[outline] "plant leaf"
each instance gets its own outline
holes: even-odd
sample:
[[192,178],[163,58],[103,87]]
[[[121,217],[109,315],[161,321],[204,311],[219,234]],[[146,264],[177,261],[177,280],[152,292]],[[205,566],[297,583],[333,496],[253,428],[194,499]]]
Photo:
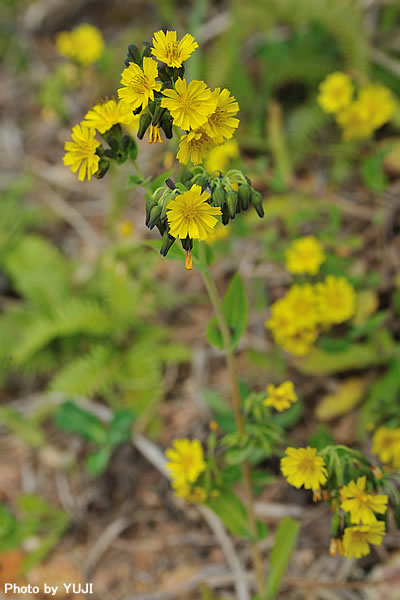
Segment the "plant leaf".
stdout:
[[[237,345],[245,330],[247,325],[248,303],[246,292],[243,282],[239,274],[237,272],[233,277],[223,300],[222,306],[225,319],[230,330],[232,342],[229,350],[234,349]],[[206,333],[208,341],[219,349],[223,349],[224,346],[221,332],[218,325],[216,317],[214,317],[210,320]]]
[[275,597],[279,590],[281,581],[296,545],[300,524],[289,517],[285,517],[280,522],[276,532],[274,544],[269,556],[269,564],[270,568],[265,591],[264,600],[271,600]]

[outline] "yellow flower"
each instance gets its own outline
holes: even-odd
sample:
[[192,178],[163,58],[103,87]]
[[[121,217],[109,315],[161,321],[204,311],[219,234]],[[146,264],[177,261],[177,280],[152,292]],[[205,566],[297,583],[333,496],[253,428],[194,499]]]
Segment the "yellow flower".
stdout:
[[382,426],[375,431],[373,438],[373,443],[372,452],[377,455],[382,462],[386,464],[391,464],[395,469],[400,469],[400,428],[389,428]]
[[344,73],[340,72],[334,72],[326,77],[324,81],[319,85],[320,92],[318,96],[318,101],[323,110],[328,113],[335,113],[346,106],[351,102],[353,94],[353,86],[350,77]]
[[303,486],[307,489],[317,490],[327,481],[327,470],[323,458],[317,455],[316,449],[308,446],[307,448],[302,448],[296,449],[290,447],[286,449],[287,456],[281,459],[281,471],[291,485],[297,488]]
[[385,522],[379,521],[371,524],[346,527],[344,531],[343,542],[344,555],[348,558],[359,558],[363,556],[368,555],[370,551],[369,544],[380,545],[382,541],[382,538],[385,533]]
[[218,221],[214,215],[220,215],[222,210],[218,207],[213,207],[208,204],[210,194],[202,191],[199,185],[194,184],[189,191],[177,196],[169,202],[167,213],[167,217],[170,228],[170,235],[184,239],[188,236],[193,239],[206,240]]
[[150,125],[149,134],[149,144],[154,143],[162,143],[162,140],[160,135],[159,126],[156,126]]
[[292,313],[294,322],[296,323],[296,329],[307,328],[314,327],[318,320],[317,299],[314,287],[310,284],[306,283],[301,285],[293,285],[286,294],[285,299],[288,309]]
[[239,149],[238,145],[236,141],[232,139],[221,145],[216,146],[209,151],[205,161],[204,165],[206,169],[210,174],[216,171],[225,171],[231,159],[235,158],[239,156]]
[[182,136],[180,140],[179,149],[177,156],[178,161],[183,164],[187,164],[190,160],[195,165],[201,163],[203,159],[207,154],[209,150],[214,144],[210,137],[201,129],[193,130]]
[[71,31],[63,31],[57,34],[56,39],[56,45],[60,54],[66,57],[85,65],[91,64],[97,61],[103,53],[104,49],[104,41],[100,31],[92,25],[88,24],[83,24]]
[[345,321],[352,317],[355,311],[356,297],[353,286],[343,277],[327,276],[324,282],[316,284],[316,299],[318,307],[319,317],[322,323],[327,324],[337,324]]
[[88,111],[83,122],[87,126],[98,130],[102,134],[109,130],[115,125],[119,123],[128,126],[132,125],[134,118],[131,108],[123,102],[118,102],[118,104],[114,98],[103,103],[98,104]]
[[158,74],[157,64],[155,60],[149,57],[143,57],[143,70],[136,64],[131,62],[128,67],[123,70],[121,77],[121,84],[126,87],[118,89],[118,97],[129,106],[132,111],[142,106],[143,110],[147,105],[148,101],[154,99],[154,92],[160,90],[162,86],[161,82],[156,82],[156,78]]
[[207,493],[205,489],[199,486],[192,487],[186,483],[182,484],[176,484],[176,482],[172,482],[172,487],[174,488],[174,492],[177,497],[183,498],[189,502],[194,503],[200,504],[205,502],[207,498]]
[[198,45],[194,40],[193,36],[189,34],[185,35],[180,42],[178,42],[176,31],[167,31],[166,34],[161,30],[154,33],[152,53],[158,60],[165,63],[170,67],[174,67],[179,68],[183,62],[187,60]]
[[286,336],[296,332],[296,324],[290,307],[285,297],[279,300],[278,300],[271,305],[271,317],[265,321],[265,326],[272,331],[276,335]]
[[354,139],[361,139],[369,137],[374,130],[367,107],[358,100],[352,103],[339,112],[336,116],[337,121],[342,129],[342,136],[345,141],[348,141]]
[[275,338],[278,345],[288,352],[296,356],[304,356],[309,353],[318,336],[318,330],[314,327],[306,327],[297,330],[292,333],[285,336],[281,336],[278,334]]
[[220,88],[216,88],[212,93],[213,97],[216,102],[216,107],[213,113],[208,118],[204,126],[205,130],[211,138],[219,140],[221,138],[230,139],[239,124],[239,119],[233,117],[239,112],[239,106],[236,100],[230,93],[228,89],[224,89],[220,92]]
[[205,123],[210,115],[216,109],[216,101],[211,91],[203,81],[193,80],[187,85],[186,80],[178,79],[175,84],[175,89],[167,89],[162,92],[165,97],[161,100],[161,106],[168,109],[172,116],[174,124],[185,130],[193,129],[197,129]]
[[395,110],[396,106],[394,98],[390,90],[384,86],[379,84],[370,84],[361,89],[359,95],[359,101],[368,113],[372,128],[377,129],[390,120]]
[[295,403],[298,399],[295,391],[293,383],[290,381],[286,381],[277,387],[271,384],[267,386],[267,392],[268,396],[264,401],[264,406],[272,406],[279,412],[290,408],[291,404]]
[[96,153],[96,149],[100,144],[99,140],[95,139],[96,131],[83,124],[76,124],[72,130],[72,141],[65,142],[64,147],[67,152],[64,156],[63,161],[65,165],[69,166],[74,173],[79,170],[79,180],[84,180],[86,175],[89,181],[92,175],[98,170],[99,157]]
[[166,456],[169,460],[166,466],[176,487],[182,486],[185,484],[190,484],[195,482],[200,474],[205,470],[206,464],[204,460],[203,450],[199,440],[190,440],[186,438],[174,440],[172,448],[167,449]]
[[134,232],[134,226],[132,222],[128,220],[123,220],[125,221],[120,222],[118,226],[118,232],[121,237],[126,238],[131,236]]
[[376,517],[374,513],[384,514],[387,509],[388,498],[387,495],[373,495],[369,494],[365,491],[366,481],[366,475],[358,478],[356,482],[352,481],[347,485],[340,489],[341,508],[345,511],[350,513],[351,522],[356,524],[360,523],[367,524],[373,523],[377,521]]
[[286,251],[286,267],[288,271],[294,274],[300,274],[307,273],[313,275],[317,273],[321,265],[324,261],[325,257],[322,246],[316,238],[312,236],[306,236],[292,242],[290,247]]

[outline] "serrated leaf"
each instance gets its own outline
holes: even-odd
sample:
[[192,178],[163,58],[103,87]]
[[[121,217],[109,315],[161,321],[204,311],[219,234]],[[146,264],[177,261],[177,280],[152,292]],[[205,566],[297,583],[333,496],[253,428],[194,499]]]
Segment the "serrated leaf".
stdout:
[[288,517],[284,517],[280,522],[276,531],[275,536],[274,544],[269,556],[269,570],[264,598],[264,600],[273,600],[279,591],[280,585],[296,545],[300,526],[298,522]]
[[[248,307],[248,302],[245,287],[240,276],[237,272],[233,277],[231,281],[222,303],[222,307],[225,319],[231,334],[231,346],[228,350],[233,350],[237,345],[245,330],[247,325]],[[210,321],[206,333],[208,341],[219,349],[223,349],[224,345],[221,332],[218,325],[216,317],[213,317]]]

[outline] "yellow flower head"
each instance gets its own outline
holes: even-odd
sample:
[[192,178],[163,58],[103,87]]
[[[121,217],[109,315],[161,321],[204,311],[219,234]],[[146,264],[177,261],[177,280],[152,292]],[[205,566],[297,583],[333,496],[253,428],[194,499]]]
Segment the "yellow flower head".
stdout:
[[134,226],[132,222],[133,221],[125,220],[119,223],[118,227],[118,231],[119,235],[123,238],[127,238],[131,237],[134,232]]
[[348,141],[354,139],[361,139],[369,137],[372,133],[374,129],[367,107],[359,100],[354,102],[353,102],[341,110],[336,116],[337,121],[342,129],[342,136],[345,141]]
[[115,125],[119,123],[127,126],[131,126],[134,120],[134,116],[130,107],[122,101],[117,103],[115,99],[111,99],[103,103],[98,104],[88,111],[83,122],[87,126],[98,130],[102,134],[109,130]]
[[177,497],[183,498],[189,502],[194,503],[200,504],[205,502],[207,498],[207,493],[205,489],[199,486],[191,487],[188,483],[178,484],[172,481],[172,487],[174,488],[174,492]]
[[84,65],[88,65],[97,61],[103,53],[104,49],[104,41],[100,31],[92,25],[88,24],[83,24],[71,31],[64,31],[57,34],[56,39],[56,45],[60,54],[66,57],[76,61]]
[[268,396],[264,401],[264,406],[273,406],[276,410],[280,412],[289,408],[292,404],[296,402],[298,398],[294,389],[294,384],[290,381],[286,381],[276,387],[271,384],[267,386],[267,392]]
[[160,133],[159,126],[156,126],[150,125],[149,134],[149,144],[154,143],[162,143],[162,141]]
[[204,165],[206,169],[210,174],[216,171],[224,172],[229,164],[230,160],[239,156],[239,148],[236,140],[230,140],[221,145],[213,147],[208,153]]
[[271,314],[270,318],[265,321],[265,326],[269,329],[276,335],[286,336],[296,332],[296,323],[290,306],[285,297],[273,303],[270,308]]
[[335,113],[346,106],[350,104],[353,94],[353,86],[350,77],[344,73],[340,72],[334,72],[326,77],[326,79],[319,85],[320,92],[318,96],[318,102],[323,110],[328,113]]
[[296,330],[292,333],[285,336],[280,336],[279,334],[275,337],[277,344],[281,346],[286,351],[293,355],[301,357],[306,355],[310,352],[312,347],[318,336],[318,330],[314,327],[305,327]]
[[208,153],[210,149],[214,144],[213,140],[211,139],[203,129],[196,129],[198,130],[193,130],[182,136],[180,140],[179,149],[177,156],[178,161],[183,164],[187,164],[190,160],[195,165],[201,163],[203,159]]
[[167,89],[162,92],[165,97],[161,100],[161,106],[168,109],[172,116],[174,124],[185,130],[196,129],[204,125],[208,118],[214,111],[216,107],[216,100],[213,96],[211,91],[203,81],[193,80],[187,85],[186,80],[178,79],[175,84],[175,89]]
[[366,475],[358,478],[356,482],[352,481],[347,485],[340,489],[341,508],[345,511],[350,513],[352,523],[359,524],[357,523],[369,524],[377,521],[375,513],[383,514],[387,511],[388,495],[372,495],[367,493],[365,489],[366,483]]
[[192,53],[198,46],[192,35],[186,34],[178,43],[176,31],[168,31],[165,33],[161,30],[154,33],[152,53],[158,60],[165,63],[170,67],[174,67],[178,68],[189,58]]
[[166,467],[174,481],[174,485],[177,487],[193,483],[197,480],[198,476],[205,470],[206,464],[204,460],[203,450],[199,440],[190,440],[185,438],[174,440],[172,448],[167,449],[166,456],[169,460]]
[[229,139],[233,136],[235,130],[239,124],[239,119],[233,117],[239,112],[239,106],[236,100],[230,93],[228,89],[224,89],[220,92],[220,88],[216,88],[212,93],[213,97],[216,102],[216,107],[213,113],[208,118],[204,126],[205,130],[211,138],[216,139],[224,138]]
[[159,82],[155,82],[158,74],[157,64],[155,60],[149,57],[143,57],[143,70],[135,63],[131,62],[128,67],[123,70],[121,77],[121,84],[126,87],[118,89],[118,97],[129,106],[132,111],[142,106],[143,110],[147,105],[149,100],[154,100],[154,91],[159,91],[163,85]]
[[327,481],[327,470],[323,458],[317,455],[316,449],[311,447],[297,449],[289,447],[286,451],[287,456],[281,459],[281,470],[288,482],[295,487],[299,488],[303,486],[307,489],[317,490]]
[[400,428],[389,428],[382,426],[375,431],[372,439],[373,443],[372,452],[377,455],[382,462],[386,464],[392,464],[393,468],[400,469]]
[[377,129],[390,120],[395,110],[396,106],[394,98],[390,90],[384,86],[379,84],[370,84],[360,90],[359,101],[368,113],[372,128]]
[[96,148],[101,144],[95,137],[96,131],[83,124],[76,124],[72,130],[72,141],[65,142],[64,147],[67,152],[63,157],[63,161],[65,165],[69,166],[74,173],[79,170],[79,180],[84,180],[86,175],[89,181],[92,175],[98,170],[99,157],[96,153]]
[[208,204],[210,194],[202,191],[199,185],[194,184],[189,191],[177,196],[169,202],[167,213],[167,217],[170,228],[170,235],[184,239],[188,236],[193,239],[206,240],[216,225],[217,220],[214,215],[220,215],[222,210],[218,207],[213,207]]
[[288,271],[294,274],[302,274],[307,273],[314,276],[318,271],[325,258],[322,246],[316,238],[312,236],[306,236],[294,241],[286,251],[286,267]]
[[344,555],[348,558],[359,558],[363,556],[368,555],[370,551],[369,544],[380,545],[385,532],[385,523],[381,521],[370,524],[347,527],[344,531],[343,542]]
[[345,321],[352,317],[355,311],[356,301],[356,297],[353,286],[343,277],[336,277],[331,275],[326,277],[325,281],[316,285],[316,300],[318,308],[319,317],[322,323],[329,324],[337,324]]
[[317,304],[317,300],[314,287],[310,284],[292,285],[285,297],[288,309],[293,316],[293,319],[296,324],[296,329],[309,328],[315,326],[318,320]]

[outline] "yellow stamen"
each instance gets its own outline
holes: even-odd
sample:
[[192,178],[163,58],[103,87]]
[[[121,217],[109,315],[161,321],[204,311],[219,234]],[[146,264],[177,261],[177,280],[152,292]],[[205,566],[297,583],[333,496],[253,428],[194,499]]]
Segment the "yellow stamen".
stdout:
[[150,125],[149,136],[149,144],[154,143],[162,143],[162,141],[159,130],[159,126],[156,126]]
[[188,250],[187,252],[186,250],[185,263],[186,270],[191,270],[193,269],[193,265],[192,256],[191,250]]

